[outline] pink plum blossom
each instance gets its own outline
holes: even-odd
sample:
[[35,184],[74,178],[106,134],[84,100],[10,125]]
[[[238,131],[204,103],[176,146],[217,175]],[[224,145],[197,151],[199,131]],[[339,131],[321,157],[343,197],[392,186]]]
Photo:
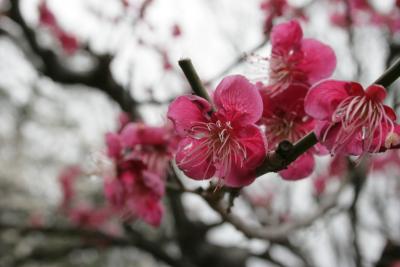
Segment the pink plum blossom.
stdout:
[[400,144],[399,126],[395,123],[396,115],[393,109],[383,104],[383,100],[387,97],[385,88],[379,85],[374,85],[370,86],[364,91],[361,85],[355,82],[350,82],[331,80],[327,80],[316,85],[310,90],[305,99],[305,110],[307,114],[317,120],[315,132],[321,144],[325,146],[332,154],[343,153],[353,155],[363,155],[369,152],[377,152],[392,148]]
[[106,135],[106,141],[108,149],[108,156],[115,161],[115,178],[107,178],[104,186],[105,194],[114,210],[126,219],[139,218],[154,226],[160,226],[163,213],[163,207],[161,200],[164,193],[164,178],[168,161],[163,157],[161,165],[158,151],[146,150],[146,146],[154,146],[158,145],[162,147],[166,141],[161,132],[163,133],[162,128],[152,128],[138,124],[128,123],[121,134],[110,133]]
[[[314,126],[314,120],[305,114],[304,107],[304,98],[307,88],[300,86],[292,86],[287,89],[287,94],[277,96],[273,98],[262,90],[260,91],[262,96],[264,105],[263,114],[260,124],[265,126],[265,133],[268,141],[269,149],[276,149],[280,142],[286,140],[294,143],[299,140],[311,131]],[[282,178],[289,180],[296,180],[304,178],[310,175],[314,168],[314,158],[313,153],[317,153],[318,149],[313,149],[303,154],[295,161],[289,165],[286,169],[279,172]]]
[[149,170],[157,174],[161,177],[165,178],[169,164],[169,162],[172,158],[172,156],[176,149],[177,143],[177,137],[173,132],[172,126],[167,124],[167,125],[159,127],[149,126],[142,123],[128,123],[123,129],[120,136],[121,136],[122,145],[126,148],[130,149],[130,157],[135,157],[138,159],[142,160]]
[[128,0],[121,0],[122,4],[124,7],[125,8],[129,7],[130,5],[130,1]]
[[264,11],[265,15],[263,28],[265,33],[269,33],[273,24],[273,20],[277,17],[278,17],[282,16],[289,6],[286,0],[264,0],[260,5],[261,10]]
[[180,135],[181,139],[179,143],[176,158],[177,165],[188,177],[198,180],[208,179],[214,176],[219,177],[224,184],[231,187],[238,187],[250,184],[255,178],[255,169],[264,159],[266,152],[264,139],[256,123],[261,118],[263,106],[261,97],[255,86],[244,77],[239,75],[233,75],[223,79],[214,92],[213,99],[216,111],[212,112],[211,105],[205,99],[191,95],[178,97],[169,107],[168,117],[174,124],[176,132]]
[[397,33],[400,29],[400,13],[398,1],[394,2],[392,8],[387,12],[382,12],[374,7],[369,1],[365,0],[351,0],[346,3],[343,1],[331,0],[333,12],[331,14],[331,22],[335,25],[341,27],[347,28],[351,26],[374,25],[380,27],[384,27],[388,29],[391,33]]
[[268,33],[270,32],[273,25],[274,18],[275,19],[283,16],[292,17],[300,17],[305,18],[305,17],[301,9],[296,8],[290,5],[287,0],[263,0],[260,5],[260,9],[263,11],[264,15],[264,20],[263,27],[264,33]]
[[290,21],[275,26],[272,30],[271,36],[272,50],[269,60],[270,65],[269,76],[269,82],[265,90],[273,96],[285,92],[289,87],[293,85],[298,87],[302,86],[307,88],[319,81],[330,76],[333,72],[336,66],[336,57],[333,50],[328,46],[314,39],[308,38],[303,38],[303,33],[298,21]]
[[61,187],[63,197],[61,207],[66,210],[67,209],[71,206],[71,202],[73,199],[75,195],[74,184],[77,177],[81,174],[81,169],[77,166],[69,166],[62,170],[59,177],[59,180]]
[[172,27],[172,36],[175,38],[177,38],[181,36],[182,35],[182,31],[180,25],[178,24],[174,24]]
[[46,1],[42,1],[39,5],[38,10],[39,8],[39,20],[41,24],[50,27],[56,27],[57,25],[56,19],[54,15],[50,10],[47,5]]
[[118,116],[118,132],[121,132],[122,130],[131,120],[128,113],[124,112],[121,112]]
[[120,169],[118,178],[106,181],[104,190],[107,198],[114,209],[118,213],[125,219],[139,218],[153,226],[158,226],[160,225],[164,209],[161,200],[164,193],[164,183],[158,175],[145,170],[145,166],[139,161],[131,160],[124,163],[122,169]]
[[58,30],[55,34],[63,50],[66,54],[71,55],[75,53],[78,49],[79,48],[79,44],[77,38],[74,36],[62,30]]
[[48,7],[46,1],[41,1],[38,8],[39,14],[39,20],[40,24],[49,28],[52,33],[56,38],[60,44],[63,51],[69,55],[73,54],[79,49],[79,44],[77,38],[71,34],[66,32],[62,29],[52,11]]

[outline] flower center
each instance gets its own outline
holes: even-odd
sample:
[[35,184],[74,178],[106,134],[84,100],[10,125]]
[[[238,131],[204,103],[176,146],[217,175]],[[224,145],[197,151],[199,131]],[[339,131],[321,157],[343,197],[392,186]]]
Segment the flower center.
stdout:
[[306,134],[308,133],[301,128],[298,121],[293,118],[284,117],[273,115],[264,119],[264,123],[266,127],[266,133],[268,137],[268,141],[272,144],[276,144],[281,141],[286,140],[291,141],[289,142],[294,142],[298,140]]
[[[199,165],[207,161],[209,162],[209,166],[214,165],[219,165],[219,170],[222,175],[221,179],[230,172],[232,164],[239,164],[242,168],[247,158],[247,153],[245,147],[235,138],[234,129],[230,121],[222,122],[218,120],[215,122],[199,123],[191,128],[191,137],[200,141],[200,142],[196,144],[199,147],[192,148],[193,143],[190,143],[185,149],[193,149],[185,155],[185,157],[181,162],[181,164],[194,164]],[[198,153],[202,151],[204,153]]]
[[286,89],[292,84],[303,85],[307,83],[306,80],[305,75],[298,66],[300,59],[300,54],[293,49],[289,51],[273,51],[270,60],[269,75],[271,84],[273,84],[272,90],[273,90],[271,94],[274,95],[280,93]]
[[325,141],[330,130],[336,123],[341,123],[341,129],[336,136],[335,143],[333,150],[334,151],[338,150],[343,145],[348,143],[354,137],[362,141],[362,148],[364,152],[378,152],[383,145],[385,145],[385,138],[393,133],[394,129],[394,125],[392,120],[386,113],[383,104],[372,99],[362,96],[350,96],[342,101],[338,106],[336,110],[332,115],[332,121],[334,122],[325,132],[322,139]]
[[204,141],[212,152],[215,161],[223,162],[232,160],[232,156],[237,156],[237,153],[241,155],[243,160],[241,162],[243,165],[243,162],[247,157],[245,148],[238,142],[234,136],[233,132],[233,128],[230,121],[222,122],[219,120],[214,123],[214,122],[207,123],[206,125],[208,132]]

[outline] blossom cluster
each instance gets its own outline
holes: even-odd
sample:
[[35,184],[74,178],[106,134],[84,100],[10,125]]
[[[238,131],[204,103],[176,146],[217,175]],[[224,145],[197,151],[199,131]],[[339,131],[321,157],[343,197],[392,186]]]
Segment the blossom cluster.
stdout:
[[374,25],[380,27],[385,27],[389,32],[394,33],[398,33],[400,29],[400,2],[396,0],[392,7],[388,12],[383,12],[377,9],[370,1],[366,0],[330,0],[332,6],[331,21],[334,25],[345,28],[353,26],[370,25]]
[[[251,184],[256,178],[257,169],[278,147],[283,140],[294,144],[309,133],[314,132],[319,142],[316,146],[302,154],[278,174],[285,180],[299,180],[310,176],[314,170],[315,156],[331,153],[335,158],[328,172],[317,177],[313,182],[318,196],[324,192],[328,178],[346,172],[345,156],[352,155],[362,157],[368,153],[382,152],[400,146],[400,131],[394,110],[383,103],[387,94],[384,87],[374,84],[364,90],[360,83],[329,79],[335,70],[337,59],[332,48],[316,39],[304,38],[300,23],[295,20],[273,26],[270,36],[272,46],[270,55],[264,57],[269,69],[263,82],[253,82],[242,75],[230,75],[221,80],[209,100],[192,94],[177,97],[169,106],[167,116],[172,123],[157,127],[138,122],[131,122],[127,116],[120,116],[120,126],[117,131],[106,135],[107,156],[113,163],[113,170],[104,175],[104,194],[109,203],[103,215],[78,210],[72,217],[87,224],[101,221],[110,214],[117,214],[124,219],[140,219],[153,226],[160,225],[164,210],[162,202],[167,182],[170,161],[174,158],[178,168],[188,177],[197,180],[206,180],[217,177],[219,186],[238,188]],[[61,180],[64,192],[63,209],[69,209],[73,192],[70,177],[76,176],[79,171],[71,170]]]
[[120,128],[120,132],[116,133],[107,133],[106,138],[109,158],[113,160],[115,167],[113,174],[105,178],[105,195],[112,207],[114,212],[118,213],[123,219],[129,219],[140,218],[151,225],[156,226],[160,225],[164,209],[162,203],[162,198],[165,192],[165,184],[169,163],[175,147],[174,135],[169,126],[157,127],[149,126],[142,123],[128,123]]
[[314,155],[329,153],[333,155],[355,155],[360,157],[368,153],[374,153],[397,147],[400,143],[399,132],[395,112],[390,107],[383,104],[386,94],[386,89],[379,85],[371,85],[365,91],[359,83],[327,79],[334,73],[336,65],[336,57],[332,48],[315,39],[305,38],[300,25],[296,20],[274,26],[270,36],[272,47],[270,56],[266,58],[269,68],[266,81],[254,84],[242,75],[233,75],[224,78],[213,93],[211,103],[198,96],[188,95],[179,97],[169,106],[168,117],[173,123],[180,140],[175,158],[178,166],[188,177],[198,180],[202,180],[217,176],[222,184],[231,187],[240,187],[248,185],[256,178],[255,171],[270,151],[274,151],[280,143],[285,140],[295,143],[308,133],[314,131],[319,141],[318,145],[304,153],[285,169],[279,172],[282,178],[288,180],[298,180],[309,176],[314,171]]

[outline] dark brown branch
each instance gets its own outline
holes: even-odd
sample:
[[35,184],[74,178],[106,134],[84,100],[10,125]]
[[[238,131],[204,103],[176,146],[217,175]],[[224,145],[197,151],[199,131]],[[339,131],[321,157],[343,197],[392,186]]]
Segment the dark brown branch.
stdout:
[[[353,176],[352,177],[351,182],[354,188],[354,193],[353,200],[349,208],[348,212],[350,219],[350,223],[353,233],[353,238],[352,242],[353,242],[354,255],[355,267],[363,267],[362,260],[362,256],[359,244],[358,225],[358,212],[357,208],[360,194],[364,186],[366,179],[367,174],[366,173],[366,169],[365,162],[362,162],[359,166],[355,167],[356,166],[350,166],[353,172]],[[352,165],[354,164],[349,163]]]
[[310,133],[295,143],[294,145],[290,146],[288,141],[284,141],[280,143],[276,151],[270,152],[267,156],[262,164],[258,167],[257,171],[257,175],[260,176],[266,173],[271,172],[277,172],[284,169],[291,163],[296,160],[299,156],[307,151],[319,142],[316,136],[312,131]]
[[137,243],[141,245],[139,246],[146,248],[146,251],[151,251],[151,253],[155,258],[160,259],[164,262],[167,263],[172,266],[183,267],[194,267],[192,264],[185,259],[185,255],[184,257],[183,255],[179,261],[171,258],[171,257],[164,252],[164,250],[159,249],[155,249],[153,242],[150,241],[143,238],[140,233],[139,233],[133,228],[128,224],[124,224],[124,228],[128,235],[130,239],[135,241]]
[[113,58],[111,55],[97,55],[89,51],[93,57],[97,60],[94,67],[89,71],[83,72],[81,71],[77,72],[66,67],[55,52],[50,49],[45,48],[40,45],[37,40],[35,31],[25,22],[20,10],[20,0],[12,0],[8,16],[20,26],[26,39],[35,55],[41,60],[41,66],[36,66],[41,74],[46,76],[59,83],[66,84],[81,84],[101,91],[107,95],[117,103],[118,103],[122,110],[129,113],[133,118],[137,118],[138,115],[135,109],[135,102],[129,92],[116,82],[111,72],[110,65]]
[[383,86],[386,87],[390,86],[400,75],[400,58],[398,59],[397,59],[395,63],[386,70],[374,83],[374,84],[378,84]]
[[269,249],[266,250],[266,251],[260,254],[255,254],[252,256],[260,258],[272,263],[277,266],[280,267],[285,267],[285,265],[276,259],[272,256]]
[[178,61],[179,65],[184,73],[194,93],[199,96],[205,99],[212,105],[212,101],[207,91],[203,85],[190,59],[183,59]]
[[8,266],[16,267],[20,267],[30,263],[35,262],[46,263],[59,261],[60,259],[68,257],[72,252],[78,251],[91,248],[96,248],[92,245],[86,244],[79,245],[74,244],[70,245],[65,245],[61,247],[55,248],[38,248],[34,249],[28,254],[21,257],[17,257],[11,260]]
[[128,247],[130,246],[135,247],[151,254],[157,259],[166,263],[171,266],[186,267],[186,265],[179,260],[172,257],[165,253],[158,243],[144,239],[139,233],[135,232],[135,236],[131,235],[129,239],[128,238],[114,237],[99,231],[68,227],[48,227],[50,226],[42,227],[33,227],[2,222],[0,225],[0,231],[6,229],[12,229],[17,230],[21,235],[37,232],[52,236],[56,236],[66,238],[74,237],[102,241],[109,246],[124,247]]

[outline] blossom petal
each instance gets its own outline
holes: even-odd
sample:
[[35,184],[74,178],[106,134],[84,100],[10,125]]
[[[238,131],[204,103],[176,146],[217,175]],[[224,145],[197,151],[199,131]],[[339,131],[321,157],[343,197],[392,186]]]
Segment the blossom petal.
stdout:
[[363,143],[360,139],[355,136],[354,137],[350,139],[348,143],[343,147],[343,151],[338,151],[341,152],[342,152],[348,155],[358,156],[362,155],[364,151],[363,147]]
[[122,146],[131,148],[140,143],[140,141],[137,134],[138,124],[136,123],[128,123],[122,130],[120,135],[121,137]]
[[320,42],[314,39],[304,39],[301,43],[303,54],[303,59],[299,67],[308,74],[308,81],[311,85],[323,79],[330,77],[334,71],[336,66],[336,57],[334,52],[331,47]]
[[160,145],[165,144],[166,140],[165,141],[166,135],[166,131],[165,127],[155,127],[147,126],[141,123],[128,123],[123,129],[121,133],[121,139],[123,146],[129,147],[131,148],[138,144],[147,145]]
[[130,199],[129,205],[132,209],[132,213],[136,216],[140,218],[147,223],[157,228],[161,224],[162,216],[163,218],[164,209],[159,199],[149,195],[147,196],[143,196],[139,198],[134,198]]
[[138,133],[138,137],[140,141],[141,144],[146,145],[164,145],[166,142],[166,137],[167,133],[165,127],[153,127],[149,126],[141,125],[142,127],[139,128]]
[[142,173],[143,175],[143,181],[146,187],[149,189],[158,196],[161,197],[164,195],[165,191],[165,186],[163,181],[161,177],[155,173],[153,172],[144,170]]
[[260,130],[256,125],[250,125],[245,128],[240,130],[237,135],[239,141],[244,148],[246,152],[245,166],[248,168],[253,169],[259,166],[265,158],[267,149],[267,142]]
[[387,95],[386,89],[383,86],[375,84],[370,86],[366,89],[366,95],[378,102],[383,102],[385,99]]
[[268,94],[265,90],[261,90],[259,91],[262,98],[263,106],[263,112],[262,117],[266,117],[267,118],[270,116],[272,116],[276,108],[274,101],[272,101],[270,94]]
[[263,105],[261,97],[255,85],[249,82],[244,76],[238,75],[232,75],[234,76],[229,76],[223,79],[217,87],[214,93],[214,101],[218,111],[218,113],[223,114],[228,121],[236,121],[242,125],[251,124],[257,122],[261,117],[263,109]]
[[113,133],[107,133],[106,136],[107,154],[110,158],[117,159],[120,155],[122,148],[120,138],[121,137],[117,134]]
[[[356,155],[361,155],[363,151],[362,147],[362,143],[357,136],[357,132],[352,135],[347,137],[345,141],[338,139],[338,136],[342,130],[342,123],[337,123],[333,124],[327,121],[318,121],[314,130],[318,138],[320,143],[327,148],[330,153],[335,152],[336,155],[343,154],[343,153],[358,156]],[[336,151],[333,151],[335,147],[336,147]],[[339,145],[338,142],[342,142]]]
[[237,165],[233,165],[230,171],[224,178],[224,185],[230,187],[234,187],[234,188],[246,186],[250,184],[256,179],[255,170],[251,170],[243,168]]
[[350,95],[346,89],[350,83],[342,81],[332,80],[327,80],[329,81],[324,81],[312,87],[308,93],[305,98],[305,112],[309,115],[315,119],[322,120],[329,120],[331,116],[334,112],[338,104],[347,97]]
[[281,48],[289,50],[294,45],[300,44],[300,42],[303,36],[303,33],[299,23],[293,20],[286,23],[282,23],[277,25],[273,27],[271,34],[271,40],[273,48],[273,49],[278,47]]
[[266,142],[260,130],[257,126],[253,125],[249,125],[242,129],[238,133],[238,139],[240,143],[243,147],[246,152],[246,156],[244,159],[239,157],[244,156],[240,154],[234,156],[233,163],[230,170],[228,170],[228,173],[222,173],[223,171],[218,168],[217,176],[223,176],[225,185],[231,187],[239,187],[248,185],[254,181],[256,177],[255,174],[255,169],[261,164],[264,159],[266,155]]
[[337,138],[336,138],[339,133],[341,129],[341,124],[337,123],[334,125],[327,121],[317,121],[315,126],[314,131],[321,145],[325,147],[327,150],[331,152],[333,148],[337,141]]
[[118,210],[123,207],[125,199],[124,200],[125,195],[123,186],[119,180],[115,179],[109,179],[105,181],[104,186],[104,194],[105,196],[112,206],[114,209]]
[[190,178],[197,180],[209,179],[213,176],[215,172],[215,168],[212,162],[212,156],[209,152],[209,147],[204,144],[205,139],[194,139],[189,137],[184,139],[180,142],[178,147],[178,151],[176,155],[176,162],[179,168]]
[[397,117],[397,116],[394,110],[390,107],[386,105],[383,105],[385,113],[392,121],[396,121]]
[[281,93],[274,96],[271,100],[275,107],[279,109],[288,113],[295,113],[299,116],[305,115],[304,108],[304,99],[310,87],[299,84],[291,84],[288,88]]
[[299,180],[308,177],[313,172],[315,163],[313,155],[310,153],[304,153],[287,167],[288,168],[279,172],[279,173],[283,179],[288,180],[294,181],[295,180]]
[[207,112],[211,111],[211,105],[204,99],[200,97],[191,95],[187,95],[185,96],[181,96],[175,99],[170,105],[168,111],[167,116],[174,124],[176,130],[179,135],[184,136],[191,128],[195,123],[200,122],[206,122],[206,116]]

